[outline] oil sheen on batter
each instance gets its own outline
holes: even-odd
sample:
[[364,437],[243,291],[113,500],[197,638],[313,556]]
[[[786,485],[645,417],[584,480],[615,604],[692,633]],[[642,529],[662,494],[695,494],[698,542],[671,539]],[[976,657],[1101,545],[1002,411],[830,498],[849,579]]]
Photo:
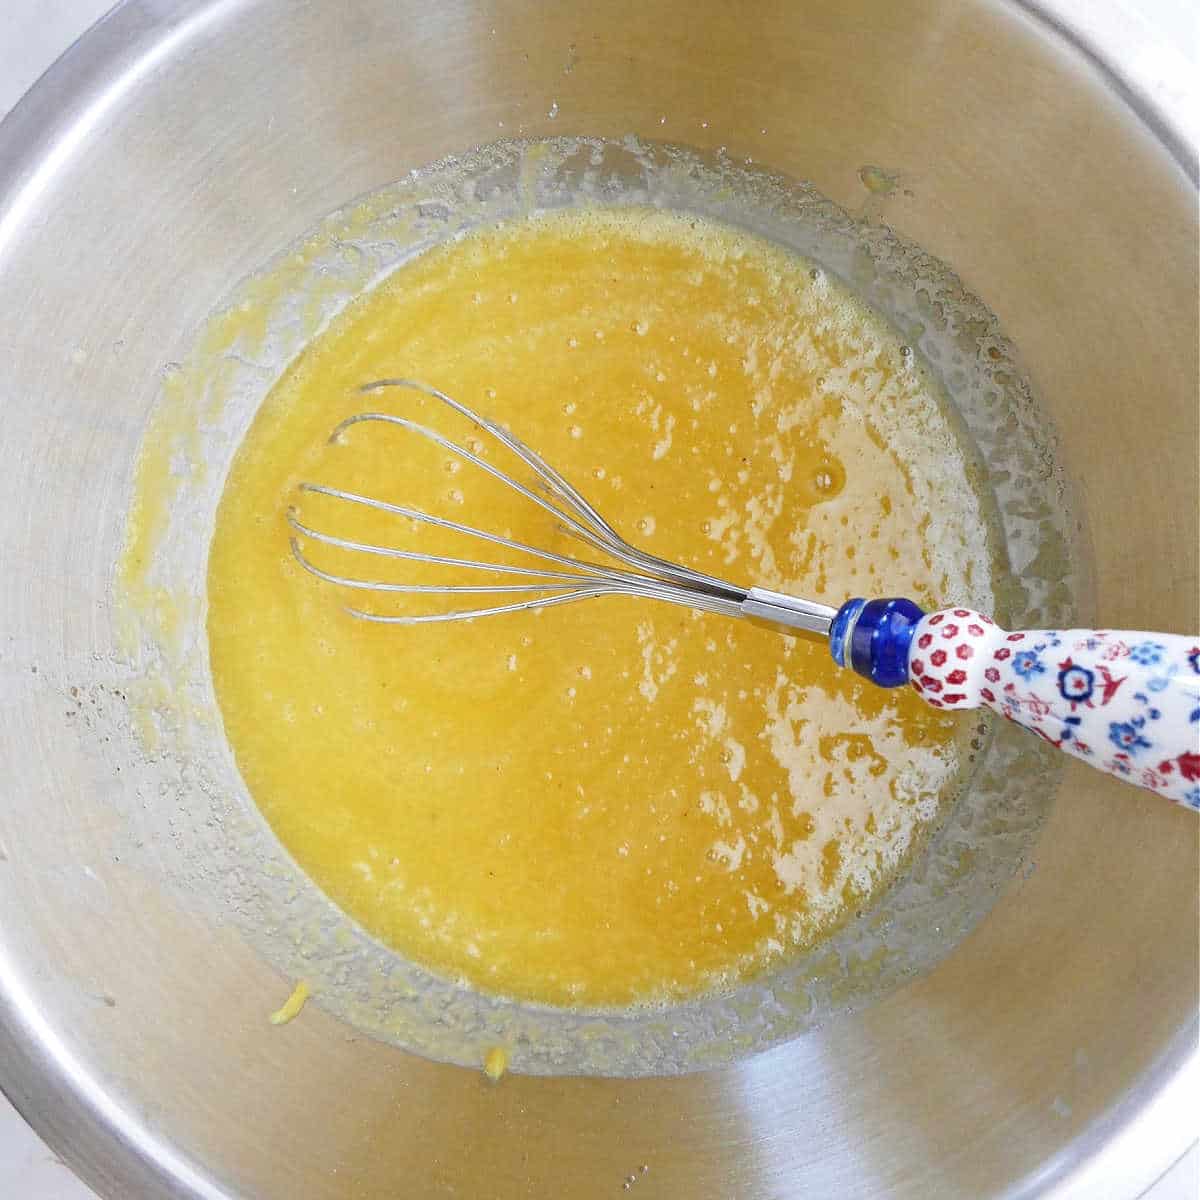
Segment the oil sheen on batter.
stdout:
[[[476,447],[472,429],[442,420],[435,405],[404,391],[356,397],[361,382],[397,375],[422,379],[483,410],[547,456],[636,544],[718,575],[839,603],[850,595],[908,595],[924,603],[986,597],[990,567],[977,495],[932,383],[889,327],[808,262],[746,234],[663,211],[580,210],[518,221],[432,249],[407,264],[320,334],[269,395],[237,455],[220,507],[209,567],[208,626],[213,677],[229,740],[249,791],[296,860],[341,907],[403,955],[488,992],[562,1005],[653,1003],[728,985],[820,940],[888,883],[959,786],[966,761],[959,724],[902,690],[884,692],[833,666],[823,642],[656,603],[615,597],[467,623],[387,629],[345,615],[347,599],[397,612],[402,601],[352,596],[310,578],[290,560],[286,511],[341,535],[478,556],[481,548],[414,531],[398,518],[348,514],[295,491],[301,479],[343,486],[578,554],[538,511],[435,447],[383,425],[355,426],[340,444],[326,444],[339,419],[368,407],[410,415]],[[325,569],[401,579],[397,566],[309,547]]]

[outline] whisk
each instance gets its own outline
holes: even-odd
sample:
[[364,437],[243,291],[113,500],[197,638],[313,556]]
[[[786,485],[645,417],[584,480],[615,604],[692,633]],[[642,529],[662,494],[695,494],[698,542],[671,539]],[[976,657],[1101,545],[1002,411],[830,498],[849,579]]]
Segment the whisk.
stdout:
[[[316,483],[301,483],[298,492],[417,523],[503,551],[519,563],[452,556],[345,538],[313,527],[295,506],[288,513],[292,554],[305,571],[328,584],[352,591],[420,597],[490,597],[490,603],[440,611],[388,614],[347,607],[354,618],[384,625],[410,625],[482,619],[617,594],[661,601],[732,617],[754,618],[827,640],[834,661],[884,688],[908,684],[932,707],[947,710],[987,707],[1030,729],[1049,743],[1101,769],[1200,811],[1200,638],[1114,630],[1003,631],[990,618],[963,606],[927,613],[907,598],[850,599],[837,608],[760,587],[742,587],[654,555],[631,544],[562,475],[510,431],[432,385],[396,377],[362,385],[364,396],[405,388],[446,405],[517,458],[532,474],[531,486],[432,428],[395,413],[365,410],[336,426],[329,440],[338,442],[350,427],[380,422],[427,440],[539,508],[584,548],[578,556],[563,554],[399,503]],[[313,562],[306,545],[324,545],[359,556],[452,569],[465,583],[394,582],[335,573]]]

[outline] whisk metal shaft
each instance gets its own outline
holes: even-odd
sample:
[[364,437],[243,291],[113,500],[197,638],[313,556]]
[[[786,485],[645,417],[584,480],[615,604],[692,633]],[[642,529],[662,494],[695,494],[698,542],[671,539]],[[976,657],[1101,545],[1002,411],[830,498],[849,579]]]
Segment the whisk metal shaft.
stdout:
[[[377,421],[422,437],[496,480],[549,515],[559,529],[620,566],[559,553],[421,510],[321,484],[302,483],[299,492],[398,517],[525,556],[526,565],[436,554],[344,538],[315,528],[294,509],[289,512],[292,553],[302,568],[321,580],[353,591],[424,596],[492,595],[505,598],[501,603],[441,612],[381,614],[350,606],[346,611],[363,620],[392,625],[439,623],[544,608],[604,595],[624,595],[658,600],[728,616],[754,617],[828,636],[836,608],[760,588],[744,588],[646,552],[626,541],[562,475],[509,431],[440,390],[415,380],[392,378],[367,383],[359,391],[369,394],[392,388],[409,389],[439,401],[468,420],[523,463],[534,475],[535,487],[528,486],[467,447],[418,422],[388,412],[362,412],[346,419],[335,428],[329,441],[336,442],[353,425]],[[479,582],[442,584],[393,582],[333,573],[312,562],[301,540],[363,555],[452,569],[477,575]],[[516,593],[527,598],[508,601]]]

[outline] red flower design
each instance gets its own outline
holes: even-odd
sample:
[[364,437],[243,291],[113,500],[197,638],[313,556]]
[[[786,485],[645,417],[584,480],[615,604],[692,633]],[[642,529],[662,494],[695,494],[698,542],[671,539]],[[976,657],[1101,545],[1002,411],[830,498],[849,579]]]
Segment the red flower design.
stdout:
[[1023,641],[1026,635],[1022,632],[1008,634],[1006,640],[1012,642]]
[[972,636],[977,637],[983,636],[984,630],[982,626],[977,624],[969,624],[966,631]]
[[986,688],[982,688],[980,692],[981,696],[988,702],[995,702],[995,696],[991,689]]
[[956,685],[963,685],[966,681],[966,672],[960,669],[956,669],[947,675],[947,682]]
[[1176,757],[1179,769],[1185,780],[1193,781],[1200,778],[1200,754],[1193,752],[1186,752]]
[[945,650],[940,649],[933,652],[930,657],[931,664],[936,667],[942,666],[947,661],[947,654]]
[[999,682],[1000,676],[999,670],[993,667],[990,667],[985,670],[985,678],[991,682]]
[[1098,665],[1098,670],[1103,679],[1102,689],[1103,687],[1102,704],[1106,705],[1111,702],[1121,684],[1125,682],[1128,676],[1114,678],[1111,672],[1106,666]]
[[930,645],[932,641],[932,635],[926,633],[919,638],[917,644],[919,648],[924,649]]
[[910,672],[914,675],[919,677],[925,673],[925,667],[923,661],[920,659],[913,659],[910,664]]
[[994,656],[995,659],[1001,661],[1007,660],[1011,654],[1011,650],[1005,646],[995,651]]
[[935,692],[941,692],[943,689],[943,684],[938,680],[928,675],[921,677],[921,683],[929,690]]
[[974,656],[974,648],[966,644],[960,644],[956,649],[956,654],[959,659],[964,661]]
[[944,697],[946,704],[951,704],[961,702],[966,698],[964,693],[946,693]]
[[940,613],[936,613],[928,619],[931,626],[935,626],[941,623],[944,618],[944,614]]
[[968,609],[956,609],[952,611],[956,617],[965,618],[971,615]]
[[949,624],[942,630],[942,636],[947,639],[957,636],[958,632],[958,626],[954,624]]

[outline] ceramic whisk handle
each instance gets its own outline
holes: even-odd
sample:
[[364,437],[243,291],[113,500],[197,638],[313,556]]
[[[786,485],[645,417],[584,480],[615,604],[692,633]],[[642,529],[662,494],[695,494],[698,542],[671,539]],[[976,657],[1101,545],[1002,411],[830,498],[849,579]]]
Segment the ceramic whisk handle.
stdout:
[[943,709],[990,708],[1089,764],[1200,811],[1200,638],[1127,631],[1081,630],[1007,632],[981,614],[963,607],[926,614],[907,600],[850,601],[839,610],[830,633],[833,658],[884,687],[909,683],[930,705]]

